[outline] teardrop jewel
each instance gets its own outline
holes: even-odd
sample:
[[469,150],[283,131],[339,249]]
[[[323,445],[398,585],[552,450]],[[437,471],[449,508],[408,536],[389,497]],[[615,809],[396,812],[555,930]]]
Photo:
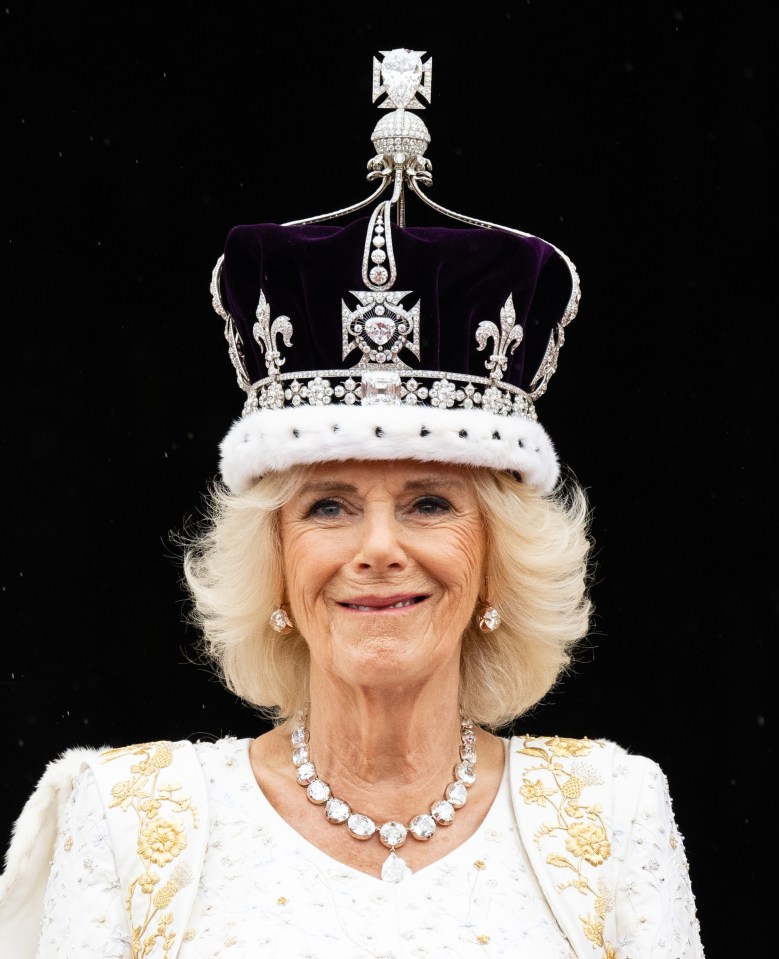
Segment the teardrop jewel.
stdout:
[[394,848],[382,865],[381,874],[382,880],[389,883],[399,883],[412,874],[411,870],[403,859],[395,853]]

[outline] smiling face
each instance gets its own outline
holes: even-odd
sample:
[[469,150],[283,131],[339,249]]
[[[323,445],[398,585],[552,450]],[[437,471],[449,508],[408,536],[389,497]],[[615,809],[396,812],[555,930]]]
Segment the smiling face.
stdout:
[[330,463],[315,467],[299,491],[281,510],[281,534],[286,585],[294,620],[310,648],[312,685],[324,678],[359,687],[377,686],[407,690],[429,681],[456,683],[458,679],[461,636],[474,611],[483,577],[486,532],[466,467],[403,461],[386,463],[364,462]]

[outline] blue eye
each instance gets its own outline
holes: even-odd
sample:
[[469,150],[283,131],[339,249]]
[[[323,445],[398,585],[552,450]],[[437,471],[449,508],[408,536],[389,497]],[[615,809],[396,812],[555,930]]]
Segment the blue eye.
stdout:
[[342,505],[338,500],[331,498],[327,498],[315,502],[308,511],[309,516],[325,518],[335,518],[341,515],[342,509]]
[[415,501],[414,507],[419,512],[425,515],[433,515],[443,512],[447,512],[451,510],[451,504],[445,498],[431,495],[422,497]]

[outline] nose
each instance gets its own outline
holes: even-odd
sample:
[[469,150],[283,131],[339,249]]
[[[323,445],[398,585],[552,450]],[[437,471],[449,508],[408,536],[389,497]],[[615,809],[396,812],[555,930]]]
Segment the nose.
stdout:
[[353,564],[355,568],[362,571],[391,569],[400,570],[407,565],[407,557],[403,541],[403,529],[389,504],[379,504],[366,509],[357,530],[357,540]]

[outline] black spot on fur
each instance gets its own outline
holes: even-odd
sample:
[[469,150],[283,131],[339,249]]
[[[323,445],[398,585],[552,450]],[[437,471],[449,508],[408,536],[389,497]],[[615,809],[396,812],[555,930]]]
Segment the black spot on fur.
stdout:
[[297,429],[293,429],[292,432],[292,434],[295,438],[299,438],[299,432]]
[[384,430],[380,427],[376,427],[375,431],[375,435],[379,438],[383,437],[384,435]]
[[427,428],[423,426],[420,431],[420,436],[423,437],[429,436],[430,432]]
[[500,434],[497,430],[493,432],[492,437],[493,440],[500,440],[501,438]]
[[459,432],[459,437],[462,438],[467,438],[468,434],[467,430],[463,429],[462,428]]

